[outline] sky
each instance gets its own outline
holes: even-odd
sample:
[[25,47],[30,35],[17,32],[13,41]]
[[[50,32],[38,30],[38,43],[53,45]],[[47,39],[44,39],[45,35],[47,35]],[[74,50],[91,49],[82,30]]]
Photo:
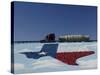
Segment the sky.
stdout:
[[76,35],[80,34],[83,35],[89,35],[90,37],[90,39],[95,40],[97,39],[97,8],[94,6],[88,6],[72,5],[55,4],[36,3],[30,2],[14,2],[14,41],[36,41],[44,39],[45,36],[50,33],[55,33],[55,34],[57,38],[62,35],[69,35],[67,34]]

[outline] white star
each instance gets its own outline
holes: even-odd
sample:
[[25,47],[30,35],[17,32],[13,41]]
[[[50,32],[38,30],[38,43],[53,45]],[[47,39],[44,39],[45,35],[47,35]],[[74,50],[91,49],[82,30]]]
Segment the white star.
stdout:
[[48,53],[46,52],[41,52],[37,54],[41,55],[46,55]]

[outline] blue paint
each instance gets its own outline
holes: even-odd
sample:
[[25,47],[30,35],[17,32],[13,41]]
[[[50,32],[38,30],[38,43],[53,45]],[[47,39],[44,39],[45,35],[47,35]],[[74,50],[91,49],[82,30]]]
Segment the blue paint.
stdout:
[[58,44],[44,44],[40,52],[21,52],[21,54],[25,54],[27,57],[28,58],[38,59],[39,58],[44,56],[48,56],[55,57],[56,55],[57,50],[58,46]]

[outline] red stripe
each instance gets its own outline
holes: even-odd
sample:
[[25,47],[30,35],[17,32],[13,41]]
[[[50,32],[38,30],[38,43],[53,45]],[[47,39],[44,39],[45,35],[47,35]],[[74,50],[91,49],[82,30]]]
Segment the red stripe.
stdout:
[[81,52],[65,52],[57,53],[56,56],[57,59],[67,64],[72,65],[78,65],[76,62],[77,59],[81,57],[87,56],[95,53],[93,52],[95,51],[83,51]]

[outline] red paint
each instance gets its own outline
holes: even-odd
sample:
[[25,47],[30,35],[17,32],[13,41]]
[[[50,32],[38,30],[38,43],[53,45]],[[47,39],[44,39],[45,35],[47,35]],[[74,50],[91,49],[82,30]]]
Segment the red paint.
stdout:
[[72,65],[78,65],[76,62],[77,59],[82,57],[87,56],[95,53],[93,52],[95,51],[83,51],[81,52],[65,52],[57,53],[56,56],[57,59],[67,64]]

